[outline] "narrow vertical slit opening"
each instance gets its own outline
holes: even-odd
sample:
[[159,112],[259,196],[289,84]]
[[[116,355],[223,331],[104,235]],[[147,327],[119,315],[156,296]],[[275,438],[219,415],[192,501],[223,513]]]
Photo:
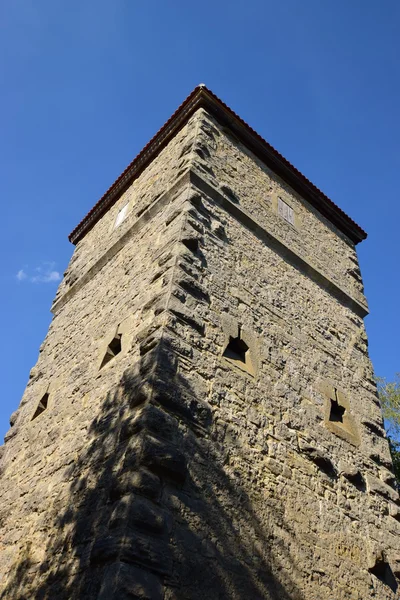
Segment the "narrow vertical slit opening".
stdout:
[[229,343],[225,350],[224,355],[227,358],[246,364],[246,354],[249,349],[246,343],[238,337],[234,338],[230,337]]
[[113,359],[121,352],[122,348],[122,334],[117,334],[113,339],[108,346],[105,354],[102,361],[100,368],[104,367],[107,364]]
[[334,422],[343,423],[343,417],[346,411],[344,407],[339,404],[337,396],[337,391],[335,388],[335,398],[337,399],[331,399],[331,403],[329,421]]
[[369,572],[376,577],[383,583],[392,589],[393,592],[396,592],[398,587],[397,581],[389,564],[386,560],[378,560],[373,567],[369,568]]
[[32,418],[32,420],[34,420],[46,410],[48,406],[49,394],[50,393],[46,392],[41,399],[36,409]]
[[254,374],[253,366],[250,355],[250,351],[249,347],[246,343],[242,338],[242,333],[240,325],[238,331],[238,336],[234,338],[231,336],[229,337],[229,341],[223,353],[223,357],[231,361],[238,366],[244,369],[251,374]]

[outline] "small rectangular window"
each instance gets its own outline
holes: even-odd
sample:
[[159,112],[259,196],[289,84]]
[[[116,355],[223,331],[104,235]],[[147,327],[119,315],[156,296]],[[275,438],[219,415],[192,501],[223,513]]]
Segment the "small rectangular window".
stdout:
[[127,204],[122,208],[120,210],[117,216],[114,227],[117,228],[123,221],[126,218],[128,210],[128,204]]
[[294,226],[295,225],[294,220],[294,212],[292,207],[291,207],[287,204],[280,198],[278,198],[278,214],[288,222]]

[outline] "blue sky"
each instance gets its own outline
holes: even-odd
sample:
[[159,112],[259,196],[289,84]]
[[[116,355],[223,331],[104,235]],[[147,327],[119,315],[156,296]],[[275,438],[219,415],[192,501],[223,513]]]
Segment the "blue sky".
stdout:
[[204,82],[367,231],[370,237],[358,248],[371,314],[366,321],[375,372],[390,379],[400,368],[398,352],[400,333],[398,310],[400,292],[398,235],[400,215],[398,185],[400,161],[399,3],[395,0],[338,0],[329,3],[318,0],[257,0],[190,3],[185,1],[73,0],[69,3],[50,0],[4,0],[0,5],[0,186],[3,210],[1,240],[3,263],[1,271],[0,317],[3,342],[0,347],[3,388],[0,410],[0,439],[8,429],[8,416],[16,409],[50,321],[50,304],[73,249],[66,237],[130,161],[198,83]]

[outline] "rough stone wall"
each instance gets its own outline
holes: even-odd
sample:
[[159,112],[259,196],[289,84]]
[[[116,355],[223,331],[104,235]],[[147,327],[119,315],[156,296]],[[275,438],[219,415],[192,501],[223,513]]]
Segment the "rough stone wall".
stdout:
[[[164,152],[165,166],[171,157],[167,189],[161,196],[135,188],[135,195],[146,211],[134,214],[109,238],[103,234],[113,225],[119,208],[107,214],[78,245],[66,277],[74,273],[75,280],[60,287],[53,321],[4,447],[0,493],[2,599],[13,600],[24,598],[190,600],[210,599],[331,600],[376,598],[395,600],[399,574],[399,504],[367,350],[367,341],[360,313],[365,305],[360,281],[349,271],[359,269],[354,246],[270,174],[202,111],[198,112]],[[294,204],[302,226],[293,228],[275,213],[272,193]],[[108,344],[121,333],[122,351],[100,370]],[[48,408],[31,422],[39,400],[48,391]],[[192,172],[184,174],[172,164],[179,157]],[[225,351],[237,336],[243,341],[234,354]],[[342,411],[336,420],[331,419],[332,400]],[[325,245],[336,260],[326,260]],[[143,172],[143,183],[152,180]]]
[[[384,437],[380,411],[371,381],[371,366],[367,355],[363,325],[354,315],[255,238],[253,234],[215,205],[215,200],[202,192],[203,229],[198,251],[208,263],[200,279],[202,288],[209,296],[210,302],[199,302],[191,310],[204,326],[203,343],[192,344],[192,357],[183,359],[178,369],[187,387],[209,402],[213,415],[210,437],[213,459],[207,477],[214,482],[209,487],[209,517],[201,532],[212,547],[213,560],[221,560],[234,549],[234,556],[246,566],[248,591],[244,592],[236,578],[237,569],[226,567],[225,582],[234,586],[236,593],[225,597],[296,598],[395,598],[399,551],[398,495],[395,490],[387,443]],[[253,353],[253,362],[259,367],[255,378],[221,356],[226,341],[225,330],[234,331],[232,322],[241,324]],[[330,387],[337,387],[349,400],[356,440],[349,443],[344,432],[330,430],[326,420],[326,405]],[[383,554],[388,562],[385,584],[374,574]],[[281,591],[274,590],[261,575],[266,572],[283,586]],[[221,531],[229,524],[231,530],[221,548]],[[187,504],[196,506],[199,499],[197,489],[192,499]],[[203,597],[199,591],[186,596],[192,598]],[[228,502],[224,495],[224,489],[230,489]],[[221,516],[220,497],[225,507]],[[171,597],[187,597],[172,592]]]
[[[100,514],[109,501],[111,483],[102,481],[102,470],[109,457],[110,472],[116,469],[113,452],[118,436],[114,433],[120,424],[120,412],[129,408],[129,382],[134,378],[142,350],[138,341],[150,325],[157,328],[157,315],[149,308],[157,300],[161,313],[168,293],[168,282],[159,276],[160,266],[174,259],[172,254],[180,226],[177,220],[168,217],[171,201],[184,202],[188,183],[184,181],[154,202],[152,211],[163,211],[162,217],[150,220],[146,212],[134,223],[132,232],[121,249],[115,248],[104,265],[82,286],[78,285],[54,317],[18,410],[11,417],[12,426],[6,437],[2,452],[0,499],[0,519],[2,530],[0,560],[0,580],[5,587],[2,598],[54,598],[56,593],[64,598],[89,598],[91,593],[77,585],[77,578],[82,579],[82,586],[91,584],[97,579],[81,577],[86,565],[84,561],[102,520]],[[99,369],[107,348],[117,331],[122,333],[122,348],[116,359]],[[47,409],[37,417],[33,418],[40,401],[47,392],[49,396]],[[90,523],[93,509],[100,522]],[[93,531],[87,538],[86,527]]]
[[[201,122],[197,138],[197,167],[206,179],[212,183],[232,200],[240,202],[241,207],[261,223],[275,236],[283,239],[299,256],[303,256],[309,264],[315,265],[362,303],[366,305],[356,251],[354,247],[341,232],[260,161],[226,130],[221,128],[203,109],[199,114]],[[278,215],[277,207],[278,197],[293,208],[295,216],[294,227]]]

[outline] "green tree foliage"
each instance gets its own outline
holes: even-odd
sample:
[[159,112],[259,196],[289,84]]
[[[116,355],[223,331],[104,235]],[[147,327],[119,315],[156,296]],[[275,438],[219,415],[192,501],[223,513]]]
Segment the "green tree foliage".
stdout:
[[377,378],[378,392],[382,407],[383,414],[391,452],[393,461],[395,475],[400,488],[400,374],[397,374],[394,382],[387,382],[385,379]]

